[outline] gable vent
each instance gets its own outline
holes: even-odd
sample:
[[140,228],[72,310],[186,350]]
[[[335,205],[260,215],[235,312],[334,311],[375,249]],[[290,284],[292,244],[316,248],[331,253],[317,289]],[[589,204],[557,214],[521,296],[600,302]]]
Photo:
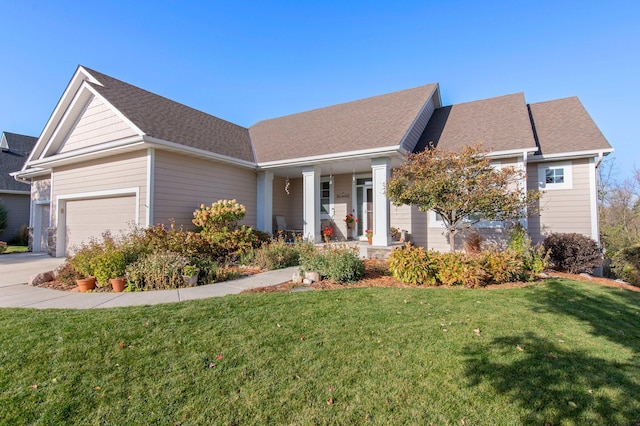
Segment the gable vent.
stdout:
[[5,152],[9,151],[9,146],[5,135],[3,132],[0,142],[0,149],[3,151],[1,152]]

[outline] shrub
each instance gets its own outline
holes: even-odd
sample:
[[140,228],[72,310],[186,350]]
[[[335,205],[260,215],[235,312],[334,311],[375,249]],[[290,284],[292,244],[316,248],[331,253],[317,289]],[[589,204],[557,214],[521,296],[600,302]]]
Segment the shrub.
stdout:
[[107,285],[109,279],[124,277],[125,273],[126,264],[124,252],[110,245],[103,253],[99,255],[93,260],[94,272],[97,282],[101,285]]
[[550,251],[550,261],[559,269],[573,273],[577,273],[590,270],[602,265],[602,253],[597,243],[593,240],[581,234],[573,233],[552,233],[544,240],[544,248]]
[[29,229],[27,225],[23,224],[19,229],[14,240],[14,244],[20,246],[27,246],[29,241]]
[[482,267],[486,274],[486,282],[498,284],[527,279],[528,275],[522,254],[515,250],[511,249],[498,251],[488,250],[482,253],[479,259]]
[[352,248],[345,245],[339,246],[329,246],[325,248],[319,249],[312,246],[305,246],[300,255],[300,263],[304,271],[316,271],[323,277],[335,282],[341,282],[345,283],[354,282],[358,280],[364,276],[364,264],[359,257],[359,252],[357,248]]
[[300,264],[300,254],[302,250],[308,250],[311,243],[299,240],[289,244],[281,235],[278,239],[274,240],[267,244],[264,244],[259,248],[252,252],[252,256],[251,263],[260,268],[265,269],[279,269]]
[[98,239],[92,238],[87,243],[83,243],[78,246],[74,247],[74,255],[71,256],[68,261],[75,271],[76,271],[84,277],[95,276],[95,259],[103,253],[104,249],[102,243]]
[[419,285],[436,285],[436,267],[430,256],[426,253],[422,247],[415,247],[405,243],[403,247],[393,250],[389,258],[389,270],[395,278],[403,282]]
[[195,225],[202,229],[202,232],[206,234],[236,229],[238,221],[244,218],[246,211],[245,207],[234,200],[219,200],[208,207],[203,204],[201,204],[199,209],[195,210],[193,214],[194,218],[192,221]]
[[54,270],[56,280],[64,284],[71,285],[76,285],[75,281],[84,277],[74,269],[69,262],[66,262]]
[[436,275],[437,280],[442,284],[447,285],[461,285],[469,287],[478,287],[486,284],[487,275],[478,260],[461,252],[449,252],[447,253],[434,253],[434,258],[437,270]]
[[7,243],[2,241],[0,241],[0,253],[4,253],[7,249]]
[[177,253],[166,251],[164,252],[154,252],[144,256],[134,263],[126,267],[126,271],[130,289],[140,290],[157,289],[174,289],[184,286],[183,273],[184,267],[189,264],[189,260],[185,257]]
[[628,283],[636,286],[640,286],[640,245],[623,249],[614,255],[613,259],[613,267],[615,275]]

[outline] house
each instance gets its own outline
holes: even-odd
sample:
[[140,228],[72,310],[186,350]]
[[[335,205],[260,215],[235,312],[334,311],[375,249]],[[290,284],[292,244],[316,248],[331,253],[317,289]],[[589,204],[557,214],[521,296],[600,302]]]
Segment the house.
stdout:
[[27,157],[35,145],[37,138],[29,136],[7,132],[3,132],[0,137],[0,202],[7,211],[7,227],[0,234],[0,241],[8,242],[14,240],[22,227],[28,226],[30,219],[30,185],[16,181],[10,174],[22,168]]
[[[247,129],[162,97],[80,65],[68,85],[22,170],[14,174],[17,179],[31,182],[33,249],[64,257],[74,245],[110,229],[113,233],[128,227],[167,223],[170,217],[179,225],[191,226],[192,213],[197,206],[221,199],[236,199],[248,208],[244,223],[272,233],[276,216],[285,217],[289,229],[301,229],[306,237],[320,241],[321,227],[332,223],[338,238],[363,237],[365,229],[374,229],[373,246],[390,246],[389,226],[407,230],[415,244],[444,250],[448,248],[442,226],[434,216],[410,206],[394,207],[385,196],[384,187],[392,169],[401,165],[406,154],[423,149],[432,141],[439,146],[454,148],[479,142],[490,148],[492,159],[499,164],[520,166],[528,176],[523,188],[545,188],[541,213],[526,223],[533,240],[541,240],[549,231],[578,232],[598,239],[595,178],[599,161],[613,150],[576,97],[528,105],[521,93],[468,103],[443,107],[437,83],[259,122]],[[358,217],[357,227],[349,232],[343,219],[350,212]]]

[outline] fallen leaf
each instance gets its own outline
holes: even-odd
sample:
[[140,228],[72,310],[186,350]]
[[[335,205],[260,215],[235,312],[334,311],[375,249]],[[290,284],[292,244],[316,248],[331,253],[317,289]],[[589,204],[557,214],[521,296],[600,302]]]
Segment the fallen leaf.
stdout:
[[223,359],[223,355],[222,354],[218,354],[216,357],[217,360],[219,360]]
[[560,343],[564,343],[565,341],[561,339],[559,339],[558,342]]
[[464,416],[461,420],[461,424],[464,425],[466,425],[466,420]]
[[404,303],[407,304],[408,303],[406,299],[404,299]]
[[336,388],[334,387],[332,387],[327,390],[330,392],[332,392],[336,390]]
[[399,357],[401,356],[401,352],[399,350],[397,353],[398,358]]
[[122,349],[124,349],[125,346],[123,342],[120,342],[119,344],[119,348]]
[[216,366],[216,364],[214,363],[210,363],[208,366],[208,368],[215,368]]
[[569,401],[568,404],[570,406],[573,408],[577,408],[577,404],[575,402],[571,401]]
[[148,327],[149,326],[149,322],[147,320],[145,323],[145,327]]
[[447,332],[447,329],[442,329],[443,332]]
[[557,332],[556,335],[557,336],[559,337],[563,335],[561,332]]
[[332,405],[334,403],[333,398],[329,398],[327,401],[328,406],[329,405]]
[[94,386],[94,390],[101,390],[101,387],[100,386],[96,386],[95,388]]
[[281,328],[281,326],[278,322],[277,324],[277,327],[280,328]]
[[519,344],[518,346],[517,344],[516,349],[520,351],[524,351],[524,350]]
[[240,393],[241,391],[240,387],[239,389],[238,387],[236,390],[236,393]]
[[593,390],[590,389],[588,392],[589,394],[593,394]]
[[30,387],[33,389],[37,389],[38,385],[36,384],[35,384]]
[[57,383],[57,378],[54,378],[50,381],[52,381],[52,383]]
[[304,335],[303,337],[302,335],[300,338],[301,341],[304,341],[305,339]]
[[550,353],[546,355],[546,358],[549,359],[558,360],[558,356],[555,355],[551,353]]
[[481,330],[478,328],[473,330],[476,335],[477,336],[481,336]]

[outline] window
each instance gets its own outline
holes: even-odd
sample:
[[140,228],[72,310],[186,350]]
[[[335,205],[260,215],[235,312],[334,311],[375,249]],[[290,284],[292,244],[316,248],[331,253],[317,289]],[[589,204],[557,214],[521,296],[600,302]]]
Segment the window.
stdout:
[[320,213],[322,218],[330,218],[333,214],[333,195],[332,186],[330,180],[327,178],[321,180],[320,187]]
[[538,180],[540,190],[547,190],[570,189],[572,188],[572,166],[570,162],[566,162],[564,163],[555,163],[540,165],[538,167]]

